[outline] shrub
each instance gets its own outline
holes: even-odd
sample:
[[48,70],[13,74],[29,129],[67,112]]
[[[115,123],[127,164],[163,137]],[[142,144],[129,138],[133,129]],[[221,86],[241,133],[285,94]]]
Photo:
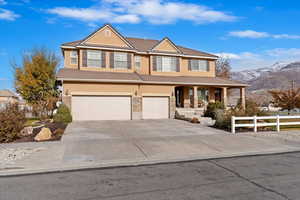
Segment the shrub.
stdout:
[[204,114],[205,117],[211,117],[212,119],[216,119],[216,114],[217,110],[224,110],[224,106],[222,102],[216,101],[218,102],[210,102],[207,106],[206,110]]
[[58,109],[56,114],[55,114],[53,119],[55,123],[56,122],[68,123],[72,122],[72,117],[69,109],[65,104],[61,104]]
[[19,105],[17,104],[8,104],[4,109],[0,111],[0,142],[9,142],[13,141],[18,138],[19,134],[24,127],[25,125],[26,120],[24,111],[19,109]]

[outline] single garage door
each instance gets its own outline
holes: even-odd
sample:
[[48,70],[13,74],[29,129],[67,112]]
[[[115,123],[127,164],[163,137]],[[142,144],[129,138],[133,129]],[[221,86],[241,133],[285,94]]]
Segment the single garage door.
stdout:
[[169,118],[169,98],[167,97],[143,97],[142,108],[143,106],[143,119],[165,119]]
[[72,115],[74,121],[103,120],[131,120],[131,97],[123,96],[72,96]]

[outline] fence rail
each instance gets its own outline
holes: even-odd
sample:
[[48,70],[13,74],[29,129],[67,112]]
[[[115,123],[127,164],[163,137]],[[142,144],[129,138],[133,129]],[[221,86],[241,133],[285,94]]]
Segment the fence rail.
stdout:
[[[282,116],[276,115],[278,116],[263,116],[243,117],[238,117],[232,116],[231,123],[231,129],[232,133],[236,133],[236,128],[243,127],[252,127],[254,128],[254,132],[257,132],[257,128],[260,127],[272,126],[276,126],[277,133],[278,132],[280,132],[280,128],[281,126],[292,125],[300,125],[300,116]],[[279,121],[282,119],[299,119],[299,121],[297,122],[283,122]],[[260,122],[257,120],[276,120],[276,122]],[[250,121],[248,120],[254,121],[251,123],[236,123],[236,121]]]

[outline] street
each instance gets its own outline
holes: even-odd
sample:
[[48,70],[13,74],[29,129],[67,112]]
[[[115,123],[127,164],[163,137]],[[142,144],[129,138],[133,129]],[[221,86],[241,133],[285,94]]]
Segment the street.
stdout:
[[45,200],[93,200],[97,199],[130,200],[187,200],[224,199],[228,200],[263,199],[300,199],[300,153],[290,153],[277,155],[245,157],[225,159],[201,161],[134,167],[115,168],[70,172],[10,177],[0,178],[0,200]]

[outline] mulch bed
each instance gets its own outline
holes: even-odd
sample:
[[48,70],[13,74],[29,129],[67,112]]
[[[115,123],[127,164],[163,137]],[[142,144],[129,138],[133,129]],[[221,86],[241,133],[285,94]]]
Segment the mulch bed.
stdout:
[[33,134],[31,134],[31,135],[16,139],[14,142],[18,143],[19,142],[35,142],[34,137],[39,133],[42,128],[45,127],[50,129],[52,133],[52,138],[49,140],[46,141],[55,141],[60,140],[63,134],[65,129],[67,126],[67,124],[55,122],[52,123],[48,122],[46,123],[45,123],[43,127],[37,128],[34,128],[33,130]]

